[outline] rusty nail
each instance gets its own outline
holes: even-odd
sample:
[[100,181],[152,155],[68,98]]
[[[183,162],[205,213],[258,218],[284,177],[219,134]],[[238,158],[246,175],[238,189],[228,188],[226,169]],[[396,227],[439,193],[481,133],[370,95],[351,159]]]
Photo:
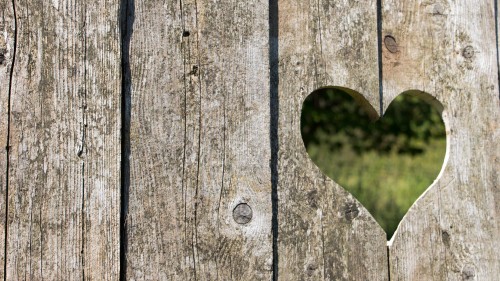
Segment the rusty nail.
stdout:
[[384,43],[385,47],[390,51],[388,52],[394,53],[398,52],[398,46],[394,37],[390,35],[386,35],[384,39]]
[[250,222],[253,216],[253,212],[251,208],[248,204],[244,203],[241,203],[236,206],[233,210],[233,219],[239,224],[246,224]]
[[475,52],[473,47],[471,46],[466,46],[463,50],[462,55],[466,58],[471,58],[473,57]]

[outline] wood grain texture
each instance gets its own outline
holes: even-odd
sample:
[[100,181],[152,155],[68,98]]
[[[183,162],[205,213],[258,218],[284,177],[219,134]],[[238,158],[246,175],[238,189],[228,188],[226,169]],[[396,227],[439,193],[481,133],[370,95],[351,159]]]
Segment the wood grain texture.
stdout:
[[3,266],[5,261],[4,257],[5,253],[5,231],[7,184],[7,149],[9,110],[8,106],[11,78],[11,73],[14,55],[15,37],[15,22],[13,6],[11,1],[5,0],[0,0],[0,88],[0,279],[4,280],[5,275]]
[[[120,42],[117,13],[118,5],[112,1],[36,1],[14,1],[17,20],[17,45],[11,93],[8,202],[7,233],[6,280],[118,280],[119,260],[119,214],[120,96]],[[2,106],[5,91],[2,86]]]
[[[126,271],[128,280],[270,280],[272,267],[270,146],[269,141],[269,70],[268,47],[268,1],[184,1],[138,1],[129,6],[133,18],[130,48],[131,96],[130,167],[130,199],[127,220],[128,249]],[[249,224],[237,224],[233,218],[233,209],[240,203],[248,203],[254,212]]]
[[351,93],[364,102],[366,109],[376,116],[379,106],[377,19],[376,1],[326,1],[280,0],[278,4],[279,23],[277,32],[279,45],[278,53],[279,101],[274,101],[279,108],[279,127],[277,136],[279,145],[278,160],[278,220],[279,280],[387,280],[387,253],[385,233],[363,206],[345,190],[322,173],[307,155],[300,133],[300,115],[303,101],[315,89],[334,86],[352,89]]
[[[23,1],[0,0],[0,280],[118,280],[120,265],[119,250],[121,115],[130,111],[130,131],[125,131],[127,167],[123,176],[127,191],[123,273],[128,280],[297,280],[389,280],[413,280],[495,280],[500,274],[500,106],[495,1],[382,0],[382,50],[378,50],[376,1],[281,0],[235,1],[224,0],[140,1],[101,1],[43,0]],[[358,201],[324,174],[309,160],[300,133],[300,115],[303,101],[313,90],[331,87],[347,88],[375,116],[403,91],[421,95],[442,109],[447,129],[447,154],[444,167],[435,183],[408,212],[390,243],[388,262],[385,233]],[[251,207],[253,217],[233,219],[233,209],[243,202]],[[380,101],[378,51],[382,52],[383,95]],[[127,75],[123,89],[121,84],[122,58]],[[121,34],[126,42],[120,42],[119,19],[126,20]],[[130,99],[121,113],[121,93]]]
[[447,153],[443,171],[431,187],[413,206],[402,221],[393,239],[390,248],[390,268],[391,280],[497,280],[500,273],[500,220],[500,164],[500,117],[494,1],[407,1],[383,0],[383,34],[392,36],[396,42],[396,46],[391,53],[388,48],[383,48],[383,69],[384,107],[401,92],[412,90],[427,92],[442,105],[447,134]]

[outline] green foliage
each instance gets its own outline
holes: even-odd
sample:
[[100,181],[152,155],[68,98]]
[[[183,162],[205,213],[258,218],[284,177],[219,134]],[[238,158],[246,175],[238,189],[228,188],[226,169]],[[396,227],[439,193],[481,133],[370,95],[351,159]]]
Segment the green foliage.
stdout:
[[[424,151],[426,143],[432,139],[445,137],[444,125],[438,111],[417,97],[408,95],[401,95],[393,101],[385,114],[385,117],[376,122],[371,122],[367,111],[361,106],[349,95],[341,90],[331,89],[315,92],[308,97],[304,103],[301,121],[303,141],[308,148],[311,144],[330,143],[330,150],[338,150],[348,142],[357,153],[374,150],[380,153],[384,153],[395,150],[399,153],[417,154]],[[324,135],[329,136],[324,140]],[[327,133],[321,135],[319,132]]]
[[392,236],[399,222],[412,204],[434,180],[441,169],[445,152],[445,130],[439,112],[418,98],[406,95],[399,96],[391,105],[383,118],[374,123],[370,122],[367,114],[362,107],[355,103],[353,98],[343,92],[337,90],[333,91],[314,93],[305,101],[302,116],[302,134],[308,152],[313,160],[324,173],[344,187],[363,204],[386,231],[388,238]]

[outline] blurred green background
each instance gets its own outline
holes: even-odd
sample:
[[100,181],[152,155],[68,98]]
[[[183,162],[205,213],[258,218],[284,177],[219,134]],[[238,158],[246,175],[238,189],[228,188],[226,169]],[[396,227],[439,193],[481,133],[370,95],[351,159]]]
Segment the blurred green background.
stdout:
[[305,146],[311,158],[322,171],[354,195],[370,212],[387,233],[387,239],[391,238],[401,219],[414,202],[436,178],[441,169],[445,155],[446,138],[444,125],[439,111],[418,97],[407,94],[400,95],[391,104],[383,117],[375,122],[369,119],[368,111],[346,92],[336,89],[324,89],[316,91],[307,97],[304,103],[301,120],[301,131]]

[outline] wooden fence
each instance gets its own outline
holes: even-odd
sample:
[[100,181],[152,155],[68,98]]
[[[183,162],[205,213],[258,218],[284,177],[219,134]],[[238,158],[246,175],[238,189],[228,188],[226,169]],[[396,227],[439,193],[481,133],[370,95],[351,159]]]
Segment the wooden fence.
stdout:
[[[498,1],[408,0],[265,0],[247,1],[225,0],[119,0],[0,0],[0,183],[0,278],[7,280],[469,280],[500,280],[500,103],[498,65]],[[447,152],[444,166],[437,180],[409,211],[389,245],[382,229],[352,195],[321,173],[308,157],[300,135],[300,110],[305,97],[316,89],[333,86],[345,88],[362,95],[378,114],[382,114],[392,99],[402,92],[428,93],[441,108],[447,134]]]

